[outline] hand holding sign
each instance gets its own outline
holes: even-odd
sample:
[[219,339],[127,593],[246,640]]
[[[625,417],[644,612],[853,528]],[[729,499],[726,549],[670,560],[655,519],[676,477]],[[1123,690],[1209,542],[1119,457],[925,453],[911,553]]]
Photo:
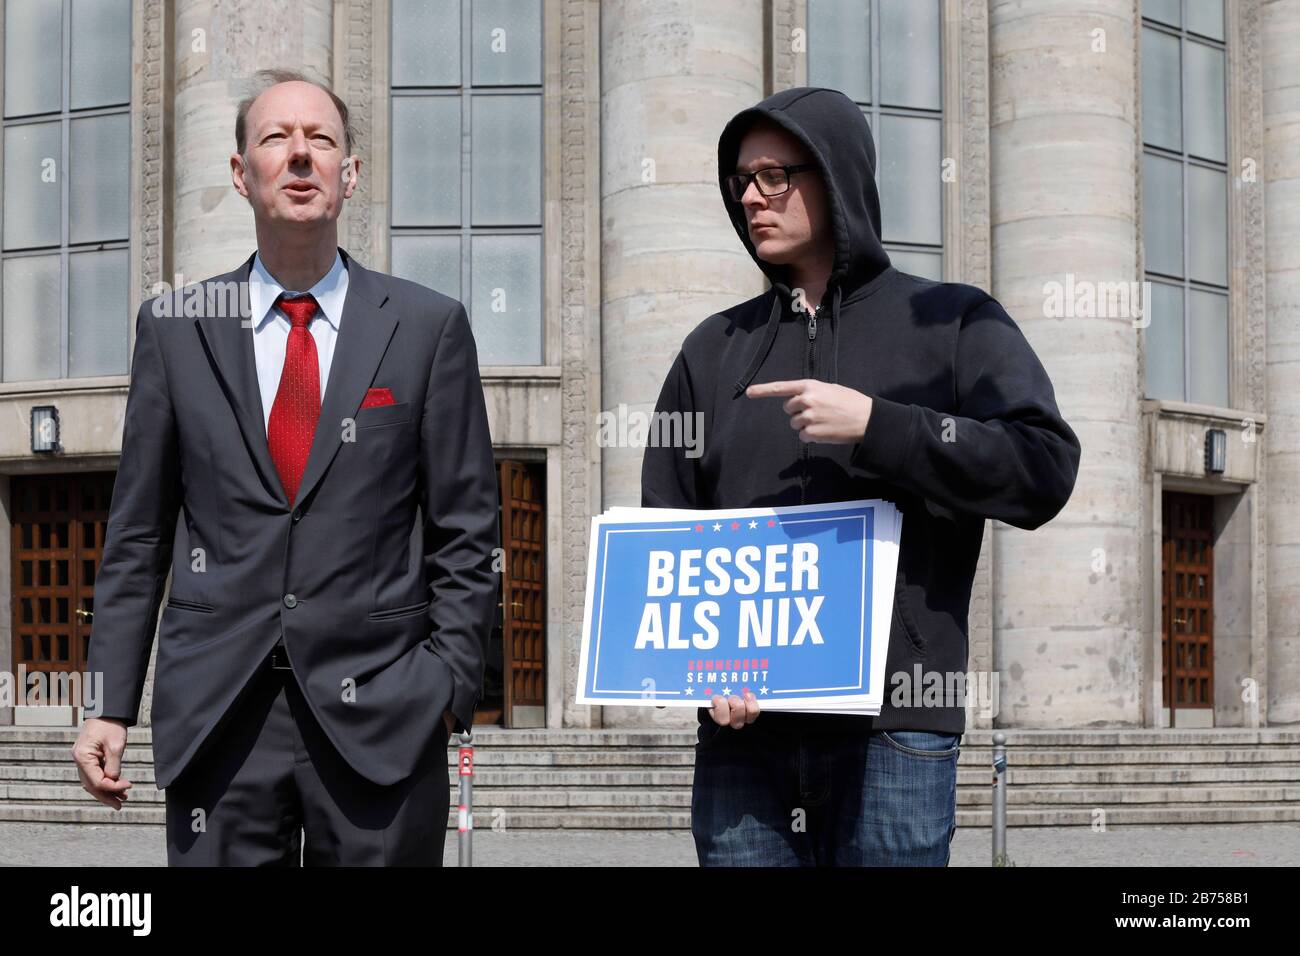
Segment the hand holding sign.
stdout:
[[728,698],[717,694],[713,698],[710,714],[715,723],[738,730],[755,721],[759,715],[760,709],[757,699],[747,687],[743,698],[734,694]]
[[863,440],[872,410],[872,397],[844,386],[811,379],[802,379],[754,384],[745,389],[748,398],[788,397],[782,408],[791,417],[789,425],[798,431],[801,441],[848,444]]

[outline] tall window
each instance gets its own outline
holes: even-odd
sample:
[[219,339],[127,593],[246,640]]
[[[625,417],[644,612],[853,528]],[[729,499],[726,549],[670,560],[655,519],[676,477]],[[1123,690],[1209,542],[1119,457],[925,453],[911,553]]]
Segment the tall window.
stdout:
[[127,373],[130,330],[129,287],[129,246],[131,42],[131,0],[8,0],[4,5],[3,210],[0,280],[0,346],[3,381],[73,378]]
[[469,311],[481,364],[525,365],[542,363],[542,0],[393,0],[391,30],[391,271],[461,300]]
[[1228,407],[1228,321],[1226,99],[1223,0],[1142,0],[1143,221],[1146,277],[1152,284],[1146,340],[1146,391],[1148,396]]
[[877,146],[876,182],[881,196],[882,238],[894,265],[902,271],[935,279],[942,278],[943,258],[942,223],[942,109],[941,16],[939,0],[807,0],[809,85],[837,88],[859,104],[867,118]]

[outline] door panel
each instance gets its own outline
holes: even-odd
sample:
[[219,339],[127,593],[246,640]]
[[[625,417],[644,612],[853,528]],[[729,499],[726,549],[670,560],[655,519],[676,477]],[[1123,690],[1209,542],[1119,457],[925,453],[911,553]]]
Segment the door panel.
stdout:
[[12,528],[11,533],[13,662],[15,673],[20,665],[30,672],[84,673],[93,613],[95,573],[101,558],[115,474],[110,472],[28,476],[15,476],[11,481]]
[[545,559],[544,555],[545,523],[543,470],[540,465],[507,459],[499,464],[501,496],[501,531],[504,554],[502,588],[503,615],[504,725],[508,727],[544,726],[545,696]]
[[1213,567],[1214,510],[1212,497],[1166,491],[1163,496],[1162,519],[1162,693],[1164,706],[1175,712],[1181,709],[1212,709],[1214,700],[1213,671],[1214,590]]

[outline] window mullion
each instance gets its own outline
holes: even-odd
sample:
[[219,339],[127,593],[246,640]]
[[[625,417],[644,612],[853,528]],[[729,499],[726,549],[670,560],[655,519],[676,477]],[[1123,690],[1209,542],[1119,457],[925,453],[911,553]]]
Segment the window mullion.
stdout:
[[472,154],[472,103],[471,99],[473,46],[472,41],[472,18],[471,3],[461,3],[461,65],[462,69],[460,97],[461,117],[461,222],[459,231],[461,254],[461,300],[470,316],[472,327],[473,317],[472,206],[471,192],[473,184],[471,180]]
[[[1178,68],[1180,124],[1180,171],[1182,214],[1182,301],[1184,400],[1191,401],[1192,395],[1191,368],[1191,349],[1192,345],[1190,323],[1191,292],[1190,279],[1191,268],[1189,234],[1190,233],[1187,164],[1188,157],[1187,142],[1187,126],[1186,39],[1180,27],[1179,34],[1179,64]],[[1185,23],[1185,9],[1179,21]]]
[[59,329],[60,343],[60,378],[68,378],[70,370],[69,354],[70,350],[69,328],[70,264],[69,255],[70,233],[70,172],[71,168],[70,143],[71,0],[63,0],[62,10],[61,119],[61,153],[58,171],[61,201],[60,232],[60,307]]

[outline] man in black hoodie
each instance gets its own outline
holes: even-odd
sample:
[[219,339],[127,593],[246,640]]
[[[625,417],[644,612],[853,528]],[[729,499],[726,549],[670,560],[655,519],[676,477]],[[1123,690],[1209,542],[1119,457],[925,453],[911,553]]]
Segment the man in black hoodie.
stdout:
[[687,336],[661,390],[656,411],[704,414],[703,455],[689,458],[681,448],[647,447],[641,472],[644,507],[723,509],[881,498],[895,503],[904,516],[881,713],[878,718],[769,712],[761,716],[752,695],[713,698],[713,708],[700,708],[691,825],[703,865],[946,865],[955,821],[956,760],[965,724],[968,604],[986,518],[1033,530],[1054,517],[1070,497],[1079,464],[1080,443],[1057,409],[1050,380],[1016,324],[994,298],[971,284],[933,282],[895,270],[882,246],[873,139],[860,108],[837,90],[798,88],[781,92],[736,115],[723,130],[718,149],[719,188],[737,234],[772,286],[765,293],[706,319]]

